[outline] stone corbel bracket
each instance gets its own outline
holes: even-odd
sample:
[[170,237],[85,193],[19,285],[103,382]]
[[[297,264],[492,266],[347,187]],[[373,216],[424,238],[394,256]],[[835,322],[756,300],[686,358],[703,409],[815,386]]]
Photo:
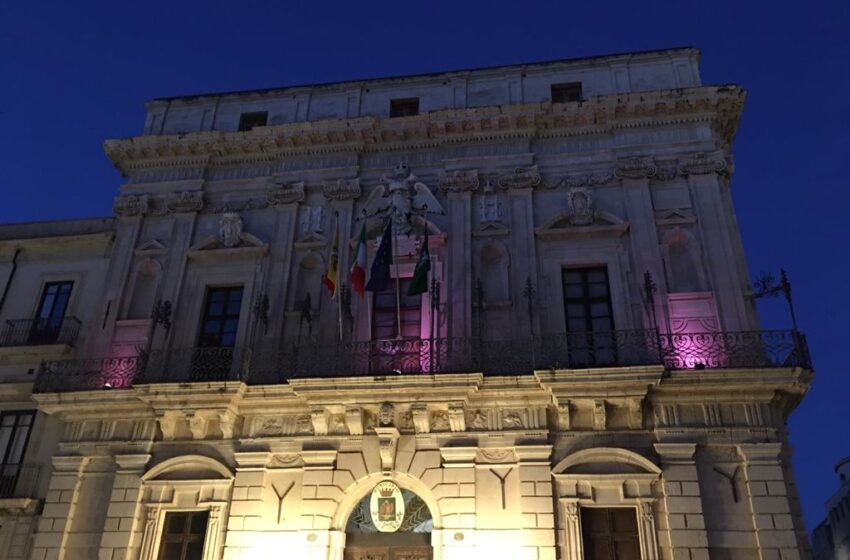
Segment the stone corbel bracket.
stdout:
[[398,440],[400,435],[398,429],[394,427],[376,427],[374,428],[379,440],[379,451],[381,460],[382,470],[384,474],[391,473],[394,469],[394,465],[396,454]]

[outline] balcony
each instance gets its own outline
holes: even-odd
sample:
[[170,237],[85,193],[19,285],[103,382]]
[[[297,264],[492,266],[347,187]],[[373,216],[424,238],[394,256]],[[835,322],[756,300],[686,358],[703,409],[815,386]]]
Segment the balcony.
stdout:
[[738,369],[796,367],[812,369],[804,335],[794,331],[763,331],[685,334],[659,334],[653,330],[622,330],[609,332],[573,333],[500,341],[482,341],[473,338],[392,340],[337,343],[314,340],[286,341],[280,351],[266,353],[240,348],[194,348],[152,352],[138,357],[43,362],[34,389],[39,392],[59,392],[126,388],[133,384],[221,381],[243,381],[250,384],[280,384],[292,378],[403,375],[407,374],[480,373],[487,375],[521,375],[540,370],[662,365],[670,369]]
[[38,486],[41,469],[41,465],[15,464],[0,464],[0,500],[23,499],[29,499],[34,498]]
[[80,331],[81,321],[75,317],[65,317],[59,322],[42,319],[24,319],[6,320],[0,331],[0,347],[19,347],[53,345],[64,345],[73,346]]

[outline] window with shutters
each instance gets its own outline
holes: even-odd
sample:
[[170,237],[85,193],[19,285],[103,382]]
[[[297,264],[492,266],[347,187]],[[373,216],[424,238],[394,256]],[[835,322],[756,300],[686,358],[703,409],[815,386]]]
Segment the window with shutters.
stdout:
[[616,363],[616,340],[607,267],[601,267],[575,268],[563,269],[562,276],[565,312],[567,345],[570,353],[571,364],[589,366]]
[[197,511],[185,512],[175,511],[166,513],[163,531],[159,549],[159,560],[202,560],[209,512],[205,511]]
[[582,507],[581,514],[582,540],[585,560],[641,560],[641,555],[636,512],[635,508],[588,508]]

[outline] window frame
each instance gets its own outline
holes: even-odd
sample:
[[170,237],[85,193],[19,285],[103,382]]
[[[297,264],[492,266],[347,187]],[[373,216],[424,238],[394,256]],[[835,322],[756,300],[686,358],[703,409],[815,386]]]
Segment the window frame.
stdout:
[[[207,286],[201,311],[199,330],[196,339],[196,348],[235,348],[239,339],[239,325],[242,318],[242,309],[245,299],[245,286],[240,284],[238,285],[212,286]],[[224,303],[226,308],[229,301],[229,293],[238,289],[241,291],[239,303],[239,309],[235,316],[225,312],[218,318],[210,317],[209,312],[212,301],[213,294],[218,291],[223,291],[226,293]],[[215,344],[209,344],[204,342],[204,340],[207,322],[216,318],[220,324],[217,333],[220,341],[223,332],[224,324],[230,319],[235,319],[236,327],[233,333],[233,344],[229,345]]]
[[[210,518],[210,510],[183,510],[176,509],[163,512],[162,526],[159,538],[157,559],[162,560],[172,560],[171,557],[165,557],[165,545],[171,542],[180,542],[182,546],[180,557],[172,559],[175,560],[187,560],[186,555],[186,548],[190,541],[195,542],[199,539],[202,544],[201,549],[200,559],[203,560],[207,540]],[[180,534],[168,533],[169,517],[182,515],[187,516],[184,522],[184,529]],[[203,515],[204,519],[203,533],[199,534],[193,533],[191,531],[193,517]],[[179,537],[179,540],[170,539],[170,537]]]
[[584,101],[583,93],[582,82],[577,82],[568,82],[554,83],[550,84],[550,100],[552,104],[573,103]]
[[[389,118],[401,118],[414,116],[418,116],[420,113],[420,97],[397,98],[390,99]],[[411,111],[411,107],[415,106],[415,110]]]
[[[0,430],[2,430],[2,425],[5,418],[11,416],[17,417],[13,427],[12,432],[6,446],[6,449],[0,450],[0,464],[5,465],[23,465],[37,415],[37,411],[28,409],[26,410],[16,410],[0,411]],[[13,444],[15,440],[14,435],[21,428],[18,418],[28,416],[31,418],[30,425],[24,427],[28,428],[22,448],[19,460],[14,463],[7,462],[10,454],[13,448]]]
[[[238,127],[237,131],[240,132],[250,131],[254,128],[268,125],[268,111],[249,111],[245,112],[240,112]],[[257,119],[258,123],[262,115],[262,124],[252,124],[252,120]]]

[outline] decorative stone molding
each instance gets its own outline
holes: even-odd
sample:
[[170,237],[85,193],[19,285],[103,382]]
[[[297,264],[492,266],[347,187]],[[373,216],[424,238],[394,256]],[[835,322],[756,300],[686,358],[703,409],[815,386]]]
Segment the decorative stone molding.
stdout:
[[276,207],[303,201],[305,197],[304,188],[306,183],[302,182],[295,183],[283,183],[271,189],[267,193],[267,202],[269,206]]
[[690,443],[657,443],[653,445],[655,450],[665,463],[682,463],[689,464],[693,463],[696,450],[696,444]]
[[359,198],[362,193],[359,177],[352,179],[339,179],[335,181],[324,181],[322,187],[322,191],[325,198],[329,200],[336,201],[353,200]]
[[452,432],[464,432],[466,429],[465,408],[463,402],[455,402],[449,403],[448,410],[449,423]]
[[238,245],[241,241],[243,227],[243,223],[239,214],[230,212],[222,214],[219,225],[219,241],[227,248],[232,248]]
[[299,453],[303,461],[305,470],[332,470],[336,461],[338,453],[336,450],[304,450]]
[[149,454],[121,454],[113,456],[120,473],[129,472],[142,472],[152,456]]
[[640,157],[632,157],[624,159],[618,161],[614,173],[617,178],[622,179],[631,179],[636,180],[653,178],[656,174],[657,170],[654,163],[651,159]]
[[237,419],[237,415],[231,410],[226,410],[218,414],[219,428],[221,430],[223,439],[233,439],[235,432],[235,428]]
[[390,427],[395,425],[396,419],[396,411],[394,405],[389,402],[385,402],[380,405],[378,413],[378,425],[381,427]]
[[562,431],[569,431],[571,428],[571,420],[570,401],[566,401],[558,404],[557,409],[557,419],[558,429]]
[[166,198],[165,206],[168,212],[173,213],[193,213],[200,212],[204,206],[203,193],[200,191],[183,191],[185,192],[175,193]]
[[565,187],[570,189],[584,187],[599,185],[605,185],[611,182],[616,177],[613,171],[599,172],[601,173],[573,175],[564,177],[559,182],[552,184],[549,188],[553,188]]
[[415,432],[418,434],[422,433],[422,434],[430,432],[430,415],[426,404],[422,403],[417,403],[410,406],[411,407],[412,420]]
[[364,434],[363,417],[363,410],[359,407],[347,407],[345,411],[345,422],[350,434],[356,436],[361,436]]
[[133,195],[115,197],[113,205],[113,212],[120,217],[132,217],[146,214],[149,210],[149,199],[147,195],[137,196]]
[[328,435],[328,421],[327,414],[324,408],[313,408],[310,412],[310,416],[314,434],[317,435]]
[[527,189],[537,187],[541,182],[541,178],[536,165],[525,168],[520,167],[516,168],[510,173],[504,174],[499,177],[498,182],[501,187],[512,190]]
[[749,463],[757,463],[778,464],[780,454],[782,450],[782,443],[755,443],[753,444],[739,444],[738,449],[739,453],[743,459]]
[[440,175],[439,184],[440,188],[445,192],[472,192],[478,189],[479,185],[479,178],[477,169],[471,170],[457,170]]
[[680,172],[684,175],[722,174],[727,168],[728,163],[725,159],[714,156],[710,156],[703,152],[697,152],[687,159],[680,163],[679,168]]
[[200,412],[196,412],[188,416],[189,426],[193,439],[198,440],[202,440],[206,438],[210,418],[206,413]]
[[516,462],[517,458],[513,450],[509,448],[483,448],[479,450],[476,460],[477,463],[487,463],[491,464],[512,463]]
[[444,468],[469,468],[474,467],[475,461],[479,448],[475,447],[441,447],[440,450]]
[[382,466],[382,470],[385,474],[393,471],[398,440],[400,435],[398,429],[394,427],[376,427],[374,428],[379,440],[379,450]]
[[184,414],[182,412],[175,410],[168,410],[160,414],[157,419],[159,427],[165,441],[171,441],[175,439],[178,422],[184,418]]

